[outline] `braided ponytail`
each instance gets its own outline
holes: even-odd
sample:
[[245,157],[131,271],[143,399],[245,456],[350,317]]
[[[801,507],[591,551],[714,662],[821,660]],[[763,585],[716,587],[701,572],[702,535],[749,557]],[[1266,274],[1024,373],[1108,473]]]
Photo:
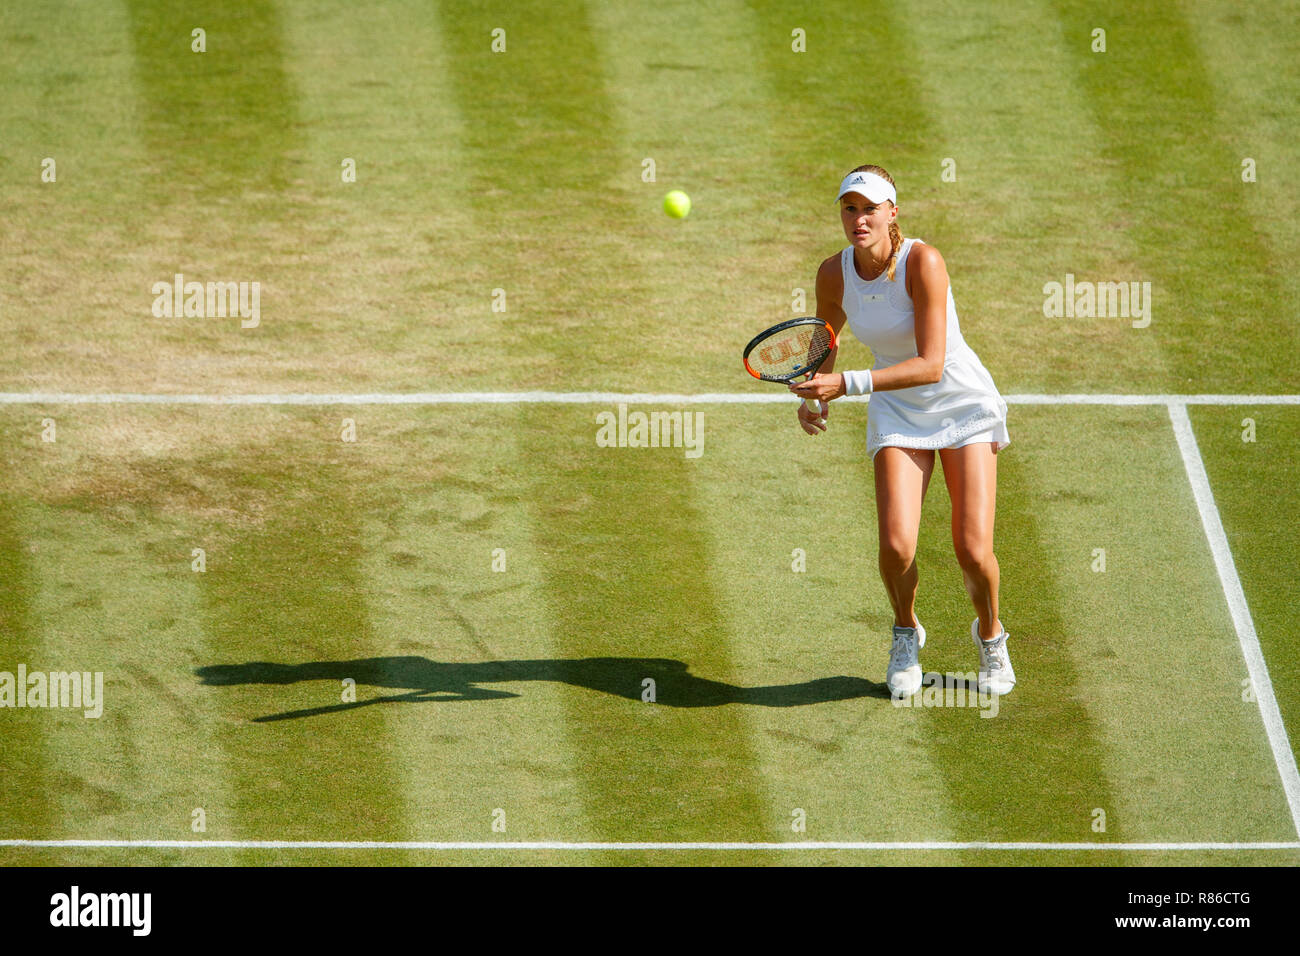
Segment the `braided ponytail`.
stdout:
[[[896,220],[889,224],[889,232],[891,240],[891,254],[888,267],[888,281],[896,281],[895,276],[897,261],[902,249],[903,238]],[[887,181],[892,185],[896,186],[892,177],[882,166],[867,164],[856,168],[853,172],[868,172],[879,176]]]
[[896,220],[889,224],[889,232],[892,246],[891,255],[888,268],[888,281],[895,281],[895,273],[898,257],[900,253],[902,245],[902,237]]

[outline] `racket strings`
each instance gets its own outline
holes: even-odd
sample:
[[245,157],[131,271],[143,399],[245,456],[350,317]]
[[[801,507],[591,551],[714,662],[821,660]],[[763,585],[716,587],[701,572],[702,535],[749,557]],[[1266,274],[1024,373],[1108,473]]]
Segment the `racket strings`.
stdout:
[[749,366],[763,378],[780,381],[787,381],[805,374],[819,366],[831,350],[833,342],[829,329],[824,326],[802,326],[768,337],[755,345],[748,357]]

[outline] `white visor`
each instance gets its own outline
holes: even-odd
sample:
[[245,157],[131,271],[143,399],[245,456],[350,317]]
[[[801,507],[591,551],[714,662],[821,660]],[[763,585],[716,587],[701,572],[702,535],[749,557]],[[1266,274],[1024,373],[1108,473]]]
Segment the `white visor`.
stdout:
[[897,205],[896,192],[894,186],[881,176],[870,172],[858,171],[851,173],[842,180],[836,202],[846,194],[851,192],[860,194],[873,203],[881,203],[887,199]]

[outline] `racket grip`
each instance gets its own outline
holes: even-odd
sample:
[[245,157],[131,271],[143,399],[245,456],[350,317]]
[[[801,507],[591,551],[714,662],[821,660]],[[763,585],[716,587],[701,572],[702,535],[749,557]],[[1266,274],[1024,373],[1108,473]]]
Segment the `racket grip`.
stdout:
[[802,402],[808,410],[820,417],[821,413],[820,404],[819,400],[810,399],[806,399]]

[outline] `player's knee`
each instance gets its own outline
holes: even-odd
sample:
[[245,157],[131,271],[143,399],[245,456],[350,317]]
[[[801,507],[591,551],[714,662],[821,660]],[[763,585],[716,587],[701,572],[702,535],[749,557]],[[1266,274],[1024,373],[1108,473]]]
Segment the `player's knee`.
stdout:
[[893,538],[886,538],[881,541],[879,552],[880,567],[896,573],[907,569],[914,562],[916,551],[916,542],[903,537]]
[[980,576],[987,576],[995,565],[995,559],[992,547],[981,541],[970,541],[958,540],[953,543],[958,564],[965,573]]

